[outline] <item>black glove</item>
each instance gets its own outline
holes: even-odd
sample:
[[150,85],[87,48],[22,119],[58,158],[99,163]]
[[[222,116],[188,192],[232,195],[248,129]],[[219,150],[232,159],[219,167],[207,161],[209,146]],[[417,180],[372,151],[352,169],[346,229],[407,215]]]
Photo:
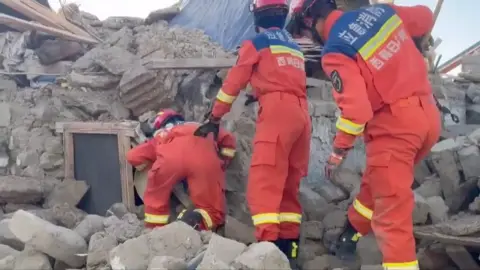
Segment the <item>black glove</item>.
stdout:
[[148,121],[145,121],[140,123],[140,128],[141,130],[147,138],[152,138],[155,132],[155,131],[152,126]]
[[194,132],[194,136],[203,137],[207,137],[209,133],[213,133],[215,141],[217,141],[219,132],[219,125],[220,119],[214,118],[210,116],[208,120],[203,124]]
[[251,95],[247,95],[247,98],[244,104],[246,106],[250,105],[250,104],[258,101],[258,100],[255,96]]

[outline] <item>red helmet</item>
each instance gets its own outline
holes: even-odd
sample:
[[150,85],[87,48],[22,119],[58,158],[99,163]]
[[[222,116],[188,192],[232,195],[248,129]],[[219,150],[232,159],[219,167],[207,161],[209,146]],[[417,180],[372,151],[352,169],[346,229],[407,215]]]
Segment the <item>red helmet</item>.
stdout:
[[184,117],[182,115],[171,109],[165,109],[158,112],[152,124],[152,129],[157,130],[164,127],[169,121],[170,120],[174,119],[174,118],[181,121],[184,121]]
[[252,0],[252,2],[250,5],[250,10],[254,15],[255,26],[258,28],[259,27],[266,29],[271,28],[283,28],[288,14],[288,7],[287,0]]

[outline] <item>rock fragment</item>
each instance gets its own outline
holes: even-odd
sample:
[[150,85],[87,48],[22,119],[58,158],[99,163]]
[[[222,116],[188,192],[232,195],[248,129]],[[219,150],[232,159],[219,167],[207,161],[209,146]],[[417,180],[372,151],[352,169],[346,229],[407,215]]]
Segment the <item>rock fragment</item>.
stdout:
[[9,224],[9,227],[12,232],[19,240],[37,250],[45,253],[54,258],[62,261],[73,267],[82,267],[85,263],[85,257],[78,256],[77,254],[87,253],[87,246],[85,240],[78,234],[71,230],[51,224],[29,213],[19,209],[13,216]]
[[[167,256],[155,256],[151,261],[148,267],[148,270],[187,270],[187,264],[181,259],[173,257]],[[201,269],[212,269],[210,268],[198,268]]]
[[428,215],[430,208],[426,200],[420,195],[414,192],[415,205],[413,213],[413,223],[416,224],[425,224],[428,218]]
[[291,269],[287,258],[273,243],[267,242],[261,242],[259,243],[255,243],[249,246],[246,251],[239,256],[234,260],[233,265],[235,268],[248,269],[269,270],[270,269]]
[[213,234],[206,251],[204,257],[202,261],[198,267],[200,269],[212,269],[212,265],[215,265],[216,261],[221,261],[227,265],[228,265],[247,248],[245,244],[241,243]]
[[444,201],[441,197],[437,196],[436,196],[426,199],[426,201],[429,207],[429,216],[432,221],[433,224],[435,224],[443,222],[447,220],[448,216],[448,210],[449,210]]
[[81,236],[87,241],[89,240],[92,235],[103,230],[104,228],[104,222],[105,218],[97,215],[88,215],[75,227],[74,231],[78,233]]
[[87,269],[95,269],[99,267],[106,266],[108,263],[108,255],[111,250],[116,247],[118,243],[115,237],[107,234],[103,232],[98,232],[93,234],[91,238],[89,243],[87,261]]
[[85,181],[67,179],[55,185],[54,189],[50,193],[47,197],[44,204],[44,208],[50,208],[57,204],[62,204],[66,203],[72,206],[76,206],[87,192],[89,188]]

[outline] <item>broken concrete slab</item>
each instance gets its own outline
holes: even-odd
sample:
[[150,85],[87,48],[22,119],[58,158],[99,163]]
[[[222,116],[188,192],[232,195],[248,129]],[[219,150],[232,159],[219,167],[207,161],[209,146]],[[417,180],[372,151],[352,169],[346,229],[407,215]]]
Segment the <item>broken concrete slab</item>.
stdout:
[[233,262],[235,258],[241,254],[247,247],[245,244],[232,240],[222,237],[216,234],[213,234],[207,247],[204,257],[202,261],[198,267],[200,269],[211,269],[213,264],[217,261],[221,261],[228,265]]
[[96,57],[93,59],[95,63],[105,69],[109,72],[114,75],[120,76],[131,68],[136,63],[140,63],[140,58],[134,55],[125,49],[118,47],[111,47],[109,48],[103,48],[98,51]]
[[420,195],[414,192],[415,205],[413,213],[413,223],[416,224],[425,224],[428,218],[428,215],[430,208],[426,200]]
[[85,181],[66,179],[61,182],[55,185],[54,189],[50,193],[45,200],[44,207],[46,208],[50,208],[57,204],[61,204],[66,203],[73,207],[77,205],[89,189],[88,185]]
[[40,202],[45,196],[45,188],[44,184],[40,181],[36,179],[32,178],[27,178],[15,176],[0,176],[0,203],[4,204],[7,203],[30,204],[35,204]]
[[50,262],[49,257],[43,253],[37,251],[33,249],[27,249],[19,253],[15,258],[15,265],[13,269],[18,270],[52,270],[52,266]]
[[11,116],[10,108],[10,104],[5,102],[1,102],[0,105],[0,127],[8,127],[10,126]]
[[299,199],[302,205],[307,220],[313,220],[322,221],[327,213],[331,211],[334,208],[329,204],[328,204],[326,200],[319,194],[306,185],[301,184],[299,194]]
[[[187,270],[187,264],[181,259],[169,256],[157,256],[152,259],[150,263],[149,262],[148,270],[158,270],[162,269],[169,270]],[[212,269],[210,268],[198,268],[201,269]]]
[[361,175],[353,171],[346,169],[342,169],[344,170],[341,170],[334,176],[332,181],[336,183],[336,185],[342,188],[345,192],[349,194],[360,187],[361,181]]
[[50,209],[53,214],[54,219],[56,220],[58,224],[63,226],[69,229],[73,229],[86,217],[87,213],[81,210],[66,203],[61,204],[56,204]]
[[438,249],[424,248],[420,248],[418,252],[417,251],[417,256],[419,263],[420,269],[431,270],[445,269],[449,264],[449,260],[447,255],[444,249],[439,251]]
[[225,223],[224,232],[225,237],[241,242],[241,243],[248,244],[256,242],[256,239],[254,235],[254,228],[253,226],[249,226],[239,221],[233,217],[229,215],[227,215]]
[[456,151],[459,145],[452,139],[448,139],[436,144],[432,149],[431,154],[431,160],[434,168],[438,176],[439,176],[443,194],[446,199],[449,199],[459,187],[461,180],[456,160]]
[[444,201],[440,196],[435,196],[433,197],[427,198],[426,201],[429,207],[429,216],[432,221],[433,224],[435,224],[443,222],[447,220],[448,218],[448,210],[449,210]]
[[127,93],[132,90],[150,82],[152,82],[155,78],[155,73],[146,69],[143,65],[135,65],[131,69],[124,73],[120,81],[119,85],[120,93]]
[[303,221],[301,225],[301,232],[303,236],[307,239],[317,240],[321,240],[323,237],[324,229],[324,225],[319,221]]
[[258,243],[255,243],[251,245],[239,256],[235,259],[232,265],[237,268],[256,269],[260,270],[279,269],[285,269],[283,270],[291,269],[287,258],[273,243],[269,242],[262,242]]
[[9,223],[9,227],[13,234],[21,241],[37,250],[45,253],[54,258],[62,261],[73,267],[80,267],[84,265],[86,258],[78,255],[87,252],[87,245],[84,239],[78,234],[71,230],[51,224],[29,213],[19,209],[13,216]]
[[67,75],[67,79],[71,87],[87,87],[90,89],[102,90],[103,89],[111,89],[115,88],[118,84],[121,78],[115,76],[104,73],[97,73],[83,74],[73,71]]
[[74,231],[78,233],[81,236],[88,242],[92,236],[94,234],[103,230],[104,228],[104,222],[105,218],[101,216],[95,215],[88,215],[75,227]]
[[477,165],[480,164],[480,151],[477,145],[470,145],[463,148],[457,151],[458,155],[459,162],[465,178],[468,179],[480,176],[480,166]]
[[124,215],[130,213],[127,208],[125,204],[121,203],[114,203],[106,212],[105,216],[108,217],[113,215],[117,217],[118,219],[122,219]]
[[126,213],[120,220],[115,216],[111,216],[105,219],[104,222],[105,231],[111,235],[115,236],[120,243],[124,242],[129,239],[137,237],[140,235],[143,229],[143,222],[139,220],[135,214],[131,213]]
[[471,235],[475,233],[480,232],[480,216],[474,215],[463,215],[455,217],[451,219],[442,223],[435,225],[435,227],[445,234],[453,236],[458,236]]
[[118,243],[115,237],[104,232],[97,232],[91,236],[89,243],[87,261],[87,269],[97,269],[98,267],[107,266],[108,264],[108,256],[111,250],[116,247]]
[[9,228],[9,225],[10,219],[4,219],[0,221],[0,243],[6,245],[7,245],[17,250],[23,250],[25,245],[13,234]]
[[422,160],[422,161],[415,165],[414,170],[414,178],[417,183],[421,185],[427,177],[429,177],[432,173],[430,169],[426,160]]
[[171,256],[176,258],[180,258],[187,261],[195,256],[202,246],[200,234],[187,224],[178,221],[161,228],[155,229],[148,233],[126,241],[112,250],[109,255],[109,261],[113,270],[120,269],[146,269],[151,258],[158,256]]
[[431,197],[438,196],[442,196],[442,192],[440,179],[436,176],[432,175],[425,178],[424,178],[423,182],[419,187],[414,190],[417,194],[421,195],[423,198],[427,199]]

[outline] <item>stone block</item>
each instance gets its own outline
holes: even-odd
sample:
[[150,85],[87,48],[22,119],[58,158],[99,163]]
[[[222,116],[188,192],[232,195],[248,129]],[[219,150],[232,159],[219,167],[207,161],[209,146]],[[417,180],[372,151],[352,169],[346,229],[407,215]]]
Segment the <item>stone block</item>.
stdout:
[[246,251],[236,258],[232,265],[236,268],[245,269],[267,270],[274,269],[282,270],[287,270],[291,269],[287,258],[273,243],[269,242],[262,242],[258,243],[255,243],[249,246]]

